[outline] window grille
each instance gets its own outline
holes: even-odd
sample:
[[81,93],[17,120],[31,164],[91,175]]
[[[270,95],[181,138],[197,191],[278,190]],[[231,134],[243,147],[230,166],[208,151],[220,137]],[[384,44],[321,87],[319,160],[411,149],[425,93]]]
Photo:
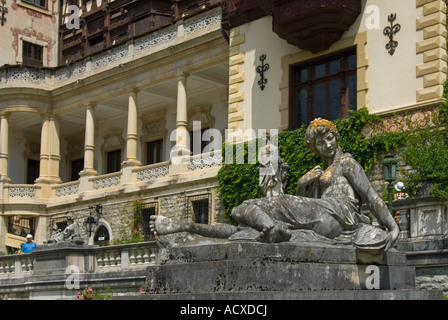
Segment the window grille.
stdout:
[[191,196],[187,196],[186,213],[186,218],[195,222],[198,223],[208,224],[210,220],[210,208],[212,207],[211,198],[211,194],[210,193],[206,194]]
[[150,222],[150,217],[153,215],[157,215],[158,209],[158,203],[156,202],[148,202],[150,203],[145,203],[141,209],[141,220],[140,222],[142,231],[144,236],[144,241],[148,241],[154,238],[154,236],[151,232],[149,224]]

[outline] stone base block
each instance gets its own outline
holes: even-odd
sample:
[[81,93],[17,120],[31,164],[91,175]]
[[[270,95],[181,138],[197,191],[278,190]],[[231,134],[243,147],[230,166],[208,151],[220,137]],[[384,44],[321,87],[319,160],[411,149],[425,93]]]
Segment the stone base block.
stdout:
[[415,290],[415,268],[406,265],[404,253],[390,251],[386,255],[373,256],[349,246],[321,246],[307,243],[301,244],[266,244],[255,242],[234,241],[226,243],[190,246],[165,249],[161,250],[160,265],[147,268],[146,287],[147,293],[143,299],[315,299],[442,299],[442,292],[434,291]]

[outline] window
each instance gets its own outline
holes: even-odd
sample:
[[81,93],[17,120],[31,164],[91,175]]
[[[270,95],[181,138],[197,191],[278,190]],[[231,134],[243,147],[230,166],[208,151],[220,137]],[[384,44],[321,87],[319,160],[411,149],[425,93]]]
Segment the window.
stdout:
[[147,154],[146,161],[148,165],[158,163],[162,161],[163,157],[163,140],[159,140],[155,141],[149,142],[147,144]]
[[41,7],[46,8],[47,6],[47,0],[22,0],[23,2],[35,5]]
[[84,168],[84,160],[83,158],[81,159],[71,161],[71,181],[75,181],[79,179],[80,178],[80,174],[79,174]]
[[208,224],[209,220],[209,199],[202,199],[200,200],[192,201],[193,210],[194,216],[194,222],[198,223],[207,224]]
[[315,118],[324,118],[331,121],[349,116],[348,115],[348,110],[356,110],[356,55],[355,51],[346,51],[323,59],[315,60],[295,65],[291,67],[291,93],[289,119],[289,125],[291,129],[306,125]]
[[8,229],[8,233],[16,235],[23,237],[26,237],[28,233],[29,234],[35,235],[34,224],[34,218],[27,218],[18,216],[14,216],[9,218]]
[[189,131],[190,139],[190,150],[193,154],[197,154],[199,153],[195,152],[197,147],[196,144],[200,144],[200,149],[199,154],[203,153],[203,152],[210,142],[210,131],[206,131],[210,128],[202,128],[200,132],[200,136],[199,137],[200,141],[195,140],[196,136],[194,135],[194,131]]
[[121,169],[121,149],[113,151],[110,152],[107,152],[107,168],[106,173],[110,173],[120,171]]
[[196,195],[188,196],[186,200],[187,200],[186,205],[185,219],[191,220],[197,223],[208,224],[210,221],[210,211],[212,207],[212,197],[211,193],[206,193],[208,194]]
[[22,58],[23,56],[23,64],[27,66],[34,66],[36,67],[43,66],[43,47],[29,42],[23,41]]
[[41,161],[28,159],[27,164],[27,178],[26,183],[29,184],[34,184],[34,181],[39,177],[40,169],[40,162]]

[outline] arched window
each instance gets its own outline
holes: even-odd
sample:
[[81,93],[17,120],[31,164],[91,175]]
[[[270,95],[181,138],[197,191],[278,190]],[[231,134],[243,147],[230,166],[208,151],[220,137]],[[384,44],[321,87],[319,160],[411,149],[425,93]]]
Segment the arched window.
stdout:
[[101,225],[96,232],[94,238],[94,244],[97,245],[101,246],[108,245],[109,243],[110,237],[108,229],[103,225]]

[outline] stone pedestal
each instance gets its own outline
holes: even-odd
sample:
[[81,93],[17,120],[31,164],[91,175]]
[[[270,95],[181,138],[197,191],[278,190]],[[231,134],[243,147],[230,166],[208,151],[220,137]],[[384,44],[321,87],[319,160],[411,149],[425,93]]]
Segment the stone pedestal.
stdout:
[[277,299],[285,300],[292,299],[443,299],[440,291],[415,290],[415,268],[406,265],[404,253],[391,251],[384,255],[372,256],[349,246],[330,246],[306,243],[300,244],[283,243],[279,244],[267,244],[255,242],[236,241],[224,243],[192,245],[161,250],[159,265],[147,268],[146,292],[145,299]]
[[39,276],[54,274],[66,274],[68,266],[75,266],[80,273],[91,272],[95,269],[94,253],[90,250],[98,246],[93,246],[81,244],[77,244],[72,242],[63,242],[61,243],[56,243],[48,245],[39,245],[33,253],[35,259],[34,268],[34,275]]

